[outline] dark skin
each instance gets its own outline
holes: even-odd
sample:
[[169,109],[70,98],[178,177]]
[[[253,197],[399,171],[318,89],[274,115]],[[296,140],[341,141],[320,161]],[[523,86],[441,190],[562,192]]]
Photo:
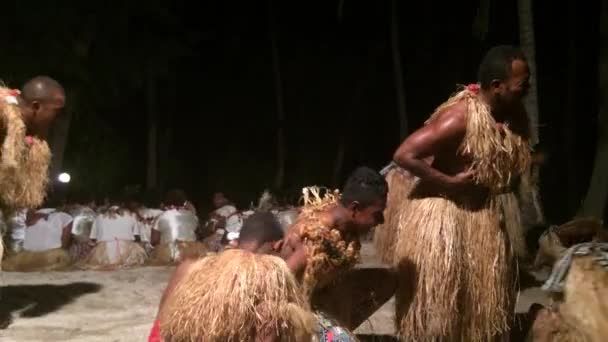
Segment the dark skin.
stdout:
[[22,97],[19,101],[23,120],[26,126],[26,134],[29,135],[35,136],[41,139],[46,139],[51,126],[56,118],[58,113],[65,105],[65,95],[62,89],[54,88],[47,90],[47,95],[42,98],[29,101]]
[[68,249],[71,243],[72,239],[72,223],[71,221],[68,225],[63,228],[61,242],[62,240],[62,248],[64,249]]
[[[22,116],[23,121],[26,127],[26,135],[39,137],[39,139],[46,140],[51,126],[60,110],[65,106],[65,94],[63,89],[55,83],[49,82],[44,78],[36,77],[26,83],[23,93],[18,97],[18,101]],[[0,142],[4,141],[6,134],[6,128],[0,125]]]
[[[365,234],[373,227],[384,222],[383,213],[387,202],[383,199],[378,199],[370,205],[365,206],[355,200],[346,206],[339,204],[329,209],[320,215],[320,220],[324,226],[334,228],[344,232],[355,232],[359,234]],[[292,263],[290,267],[298,278],[302,276],[308,260],[308,256],[304,247],[298,231],[298,226],[292,226],[288,232],[281,247],[281,256]]]
[[[469,169],[470,161],[467,156],[459,154],[458,149],[461,145],[466,133],[466,103],[460,102],[440,113],[437,119],[419,129],[408,137],[399,147],[392,158],[400,166],[418,177],[436,192],[448,195],[465,195],[478,196],[486,191],[474,183],[474,173]],[[519,60],[514,60],[511,65],[512,69],[510,75],[504,80],[493,80],[488,88],[480,90],[480,96],[490,106],[492,114],[497,122],[499,130],[507,120],[514,121],[522,116],[522,99],[526,94],[529,87],[529,70],[526,62]],[[430,158],[434,159],[432,163],[424,162]]]
[[[331,208],[321,215],[321,219],[326,226],[335,227],[340,230],[362,233],[367,232],[373,227],[383,222],[383,214],[386,204],[384,199],[379,199],[366,207],[355,201],[346,206],[338,205]],[[308,257],[305,246],[295,231],[290,231],[284,239],[275,242],[261,243],[255,241],[240,243],[236,247],[253,253],[270,254],[278,254],[284,259],[288,267],[294,275],[298,276],[302,274],[307,263]],[[159,316],[166,300],[177,284],[188,272],[196,259],[190,259],[182,262],[172,276],[162,296],[160,305]],[[256,342],[275,342],[280,341],[280,337],[270,330],[257,332]]]

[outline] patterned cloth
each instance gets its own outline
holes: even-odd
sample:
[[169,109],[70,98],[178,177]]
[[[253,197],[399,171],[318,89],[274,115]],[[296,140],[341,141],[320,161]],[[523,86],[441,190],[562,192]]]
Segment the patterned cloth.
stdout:
[[357,340],[350,331],[339,326],[337,322],[322,313],[318,312],[316,314],[318,321],[318,329],[317,342],[353,342]]
[[158,319],[156,319],[150,333],[148,338],[148,342],[162,342],[162,339],[160,333],[160,323]]
[[569,248],[558,262],[554,265],[552,274],[542,287],[543,290],[553,292],[563,292],[563,286],[571,264],[575,256],[593,256],[593,259],[601,266],[608,271],[608,243],[601,243],[589,242],[575,245]]

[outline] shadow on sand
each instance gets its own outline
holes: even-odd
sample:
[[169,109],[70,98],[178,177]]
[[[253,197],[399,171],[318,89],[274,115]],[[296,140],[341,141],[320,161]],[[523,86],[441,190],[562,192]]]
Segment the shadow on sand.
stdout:
[[63,285],[40,284],[32,285],[13,285],[0,287],[0,329],[4,329],[8,327],[12,321],[13,315],[19,312],[21,317],[39,317],[55,311],[72,302],[77,298],[83,295],[100,291],[102,285],[86,282],[76,282]]

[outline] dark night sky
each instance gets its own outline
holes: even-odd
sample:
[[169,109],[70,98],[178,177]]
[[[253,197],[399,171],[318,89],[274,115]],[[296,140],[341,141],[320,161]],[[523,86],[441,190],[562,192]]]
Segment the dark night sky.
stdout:
[[[243,206],[253,199],[274,179],[276,152],[276,113],[266,1],[178,2],[171,5],[184,32],[200,37],[189,55],[172,64],[171,77],[162,82],[159,91],[160,136],[165,135],[169,119],[175,127],[170,147],[172,161],[160,160],[171,169],[163,179],[164,187],[181,186],[203,207],[212,191],[221,189]],[[338,19],[338,1],[316,0],[301,2],[275,0],[274,13],[284,90],[287,137],[287,170],[286,187],[297,194],[301,185],[330,184],[340,135],[345,131],[348,143],[340,183],[357,165],[366,165],[379,169],[387,163],[400,141],[399,136],[390,45],[390,1],[346,0],[342,20]],[[594,152],[597,103],[598,0],[583,3],[573,1],[534,2],[541,129],[541,142],[551,153],[550,163],[543,171],[543,191],[550,220],[561,221],[574,213],[568,211],[566,198],[574,196],[578,201],[586,190]],[[516,1],[492,1],[489,35],[482,43],[472,35],[472,25],[479,1],[441,2],[437,1],[409,2],[399,1],[400,39],[410,130],[419,127],[433,109],[448,97],[458,84],[474,82],[477,65],[486,49],[497,44],[518,44],[518,27]],[[146,105],[144,86],[106,101],[103,115],[96,114],[106,125],[106,138],[121,142],[123,151],[107,150],[109,160],[119,151],[129,164],[119,166],[115,189],[124,184],[145,184],[146,146]],[[72,130],[65,165],[76,165],[82,154],[73,137],[97,127],[84,112],[76,125],[88,125],[86,129]],[[575,175],[564,170],[565,130],[576,130],[571,145],[582,160],[576,163]],[[133,24],[128,30],[163,32],[162,18],[158,24]],[[562,190],[568,176],[575,181],[578,194],[565,194]],[[576,72],[574,84],[567,82],[571,70]],[[111,42],[96,48],[112,51]]]

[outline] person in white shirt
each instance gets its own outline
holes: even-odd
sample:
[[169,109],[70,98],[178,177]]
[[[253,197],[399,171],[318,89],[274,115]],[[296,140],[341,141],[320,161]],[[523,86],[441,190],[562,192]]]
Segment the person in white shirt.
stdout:
[[151,235],[151,244],[155,247],[152,256],[152,264],[168,264],[178,262],[185,258],[194,257],[194,258],[206,255],[208,250],[202,242],[197,241],[197,237],[196,232],[199,226],[199,221],[194,210],[189,206],[184,192],[180,190],[173,190],[168,193],[164,202],[165,206],[165,210],[156,220],[152,228]]
[[227,242],[226,238],[228,233],[226,229],[229,223],[231,227],[240,226],[242,223],[238,215],[238,211],[235,205],[231,203],[229,199],[221,192],[217,192],[213,194],[212,201],[215,209],[211,212],[205,226],[206,233],[210,233],[212,235],[206,237],[205,241],[211,250],[217,252],[223,248],[223,242]]
[[9,229],[10,231],[11,243],[10,247],[13,254],[17,253],[23,250],[23,244],[25,237],[26,226],[26,221],[28,209],[22,209],[13,213],[13,214],[8,221]]
[[141,242],[148,253],[152,251],[153,247],[151,243],[152,228],[159,217],[163,212],[163,210],[154,208],[140,207],[138,210],[138,214],[140,221],[140,236]]
[[139,245],[140,225],[135,214],[128,210],[117,205],[113,205],[97,216],[91,229],[90,240],[96,245],[84,262],[83,267],[95,269],[97,268],[108,269],[141,265],[146,261],[147,255],[144,249]]
[[70,247],[72,226],[72,216],[60,211],[53,209],[41,209],[37,211],[29,214],[26,221],[27,225],[23,242],[23,250],[5,261],[3,265],[4,269],[8,271],[47,271],[61,269],[66,267],[71,263],[67,249]]
[[78,203],[71,204],[68,211],[74,218],[72,226],[72,242],[69,251],[70,256],[74,262],[79,262],[85,259],[91,251],[93,247],[90,241],[90,235],[93,223],[97,215],[94,209],[94,202],[84,197],[79,199]]

